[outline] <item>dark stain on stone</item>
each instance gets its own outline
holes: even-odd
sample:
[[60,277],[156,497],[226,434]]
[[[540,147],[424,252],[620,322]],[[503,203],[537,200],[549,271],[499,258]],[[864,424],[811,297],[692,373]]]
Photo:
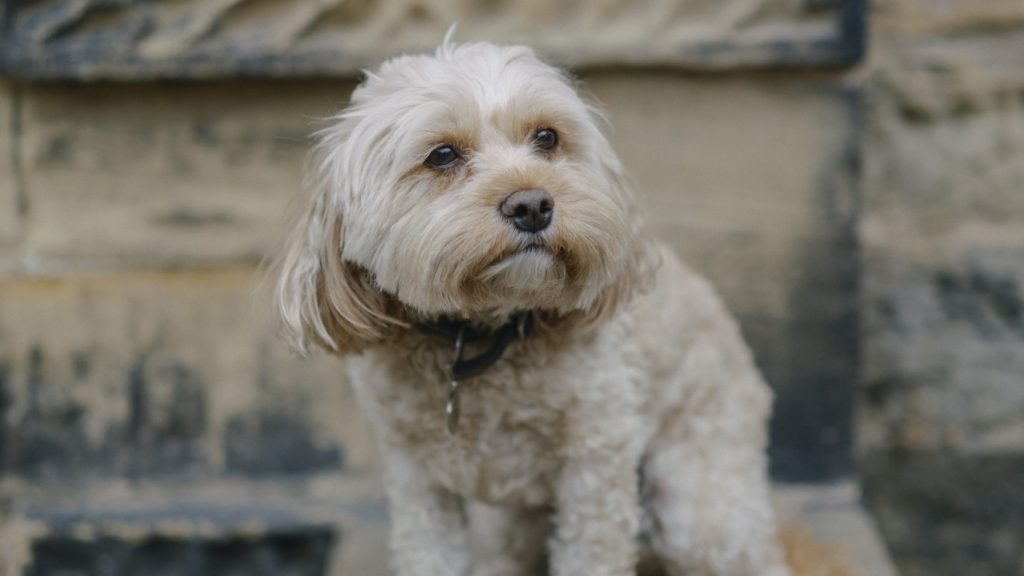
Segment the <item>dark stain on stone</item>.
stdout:
[[992,309],[998,317],[1002,318],[1009,324],[1020,327],[1022,319],[1022,310],[1021,293],[1015,280],[1011,278],[999,278],[978,275],[972,277],[972,285],[974,289],[984,294]]
[[300,474],[343,468],[343,449],[318,442],[308,420],[308,402],[299,395],[286,393],[280,389],[285,384],[275,385],[267,341],[260,345],[255,385],[260,399],[257,409],[234,416],[227,422],[224,433],[224,450],[227,470],[231,473],[260,476]]
[[9,438],[11,431],[8,427],[9,417],[9,413],[14,401],[14,397],[11,387],[11,367],[9,363],[4,362],[0,362],[0,470],[6,470],[8,467],[9,453]]
[[417,4],[415,4],[408,7],[407,14],[408,19],[413,22],[424,22],[429,21],[431,15],[428,9],[424,6]]
[[91,371],[91,362],[88,354],[81,351],[72,353],[71,359],[72,369],[75,378],[81,380],[87,379]]
[[44,385],[43,374],[44,354],[40,345],[33,345],[29,351],[27,374],[28,400],[29,412],[38,412],[40,407],[42,391]]
[[[113,467],[132,477],[168,473],[182,473],[202,468],[205,462],[200,441],[207,428],[207,402],[204,382],[194,370],[179,362],[171,360],[159,365],[150,353],[141,353],[129,370],[127,376],[129,415],[123,428],[110,430],[104,448]],[[162,394],[156,394],[157,387],[170,387]],[[168,399],[158,403],[157,396]]]
[[158,224],[182,227],[195,227],[213,225],[220,225],[230,223],[233,219],[229,213],[219,210],[210,210],[206,211],[188,207],[182,207],[170,211],[160,215],[155,219]]
[[862,388],[864,400],[873,407],[883,407],[887,405],[892,398],[896,390],[897,386],[891,379],[881,379],[869,381],[864,383]]
[[310,525],[275,531],[257,536],[239,536],[228,534],[213,538],[152,536],[141,540],[125,539],[107,536],[89,540],[63,534],[45,536],[32,542],[30,564],[24,571],[24,576],[47,576],[58,574],[65,576],[145,575],[150,576],[194,575],[241,576],[321,576],[325,574],[330,554],[338,537],[330,527]]
[[992,336],[999,327],[1008,328],[1024,333],[1024,304],[1019,286],[1014,278],[983,272],[973,268],[965,275],[956,275],[947,271],[936,273],[933,281],[938,298],[944,312],[950,319],[967,322],[973,325],[978,332],[985,336]]
[[909,125],[924,125],[934,120],[937,114],[923,106],[915,103],[904,100],[899,100],[897,109],[902,120]]
[[881,531],[901,573],[940,576],[995,574],[1006,575],[1020,574],[1020,548],[1011,544],[1024,542],[1024,492],[1020,480],[1024,475],[1024,454],[966,455],[944,451],[935,453],[893,452],[872,452],[862,458],[861,483],[865,501]]
[[145,380],[143,372],[146,358],[146,354],[140,354],[129,370],[127,381],[128,387],[129,416],[128,425],[128,430],[132,437],[138,437],[146,417],[147,408]]
[[68,163],[71,159],[72,155],[71,151],[72,147],[71,141],[69,137],[65,135],[61,135],[53,138],[47,143],[44,153],[44,161],[48,163],[59,164]]
[[[38,344],[28,348],[21,371],[14,372],[14,364],[0,362],[0,472],[34,480],[63,482],[70,478],[78,480],[106,476],[149,477],[163,475],[186,475],[208,469],[202,440],[208,428],[206,384],[198,372],[178,359],[151,350],[139,353],[126,371],[123,392],[129,412],[122,420],[112,423],[98,439],[87,434],[88,406],[81,403],[71,390],[77,379],[86,378],[93,371],[90,356],[84,352],[71,353],[69,381],[54,381],[51,360],[43,346]],[[9,413],[16,395],[25,408],[16,415]],[[25,381],[15,382],[14,377],[22,375]]]
[[249,130],[244,130],[238,135],[237,142],[241,143],[246,150],[250,150],[254,146],[262,142],[266,141],[267,137],[266,134],[260,131],[248,129]]
[[278,411],[262,411],[254,414],[238,416],[231,419],[226,426],[224,443],[226,466],[229,472],[257,476],[297,474],[339,469],[343,467],[343,452],[338,446],[321,446],[315,441],[313,432],[302,416]]
[[191,129],[192,139],[196,142],[200,144],[213,147],[219,145],[222,139],[214,128],[212,122],[208,120],[198,120],[192,123]]
[[769,451],[772,477],[778,480],[796,482],[821,482],[846,477],[853,472],[853,413],[860,362],[859,333],[860,264],[856,223],[860,209],[860,201],[856,194],[862,159],[860,147],[863,103],[856,92],[844,92],[848,120],[846,132],[837,139],[817,173],[814,211],[828,220],[827,234],[812,242],[802,243],[796,256],[799,260],[801,273],[793,278],[789,286],[791,293],[785,317],[777,319],[773,326],[764,323],[759,327],[742,317],[744,333],[748,334],[759,366],[776,391],[774,410],[770,425],[771,440]]
[[962,118],[974,115],[982,111],[982,108],[976,100],[961,97],[956,99],[951,105],[948,112],[948,115],[953,118]]
[[199,438],[207,428],[205,387],[196,374],[182,364],[175,364],[166,368],[167,373],[174,381],[174,398],[166,425],[162,433],[170,436],[194,439]]
[[27,361],[26,378],[27,405],[24,417],[18,421],[13,421],[5,413],[4,425],[6,434],[3,465],[5,470],[34,479],[52,480],[63,477],[89,459],[92,452],[85,433],[84,419],[85,411],[75,400],[52,385],[46,378],[46,356],[41,345],[34,345],[29,349]]
[[889,329],[902,333],[908,332],[908,328],[905,321],[900,315],[898,305],[889,296],[880,296],[872,302],[872,308],[877,319],[882,325]]

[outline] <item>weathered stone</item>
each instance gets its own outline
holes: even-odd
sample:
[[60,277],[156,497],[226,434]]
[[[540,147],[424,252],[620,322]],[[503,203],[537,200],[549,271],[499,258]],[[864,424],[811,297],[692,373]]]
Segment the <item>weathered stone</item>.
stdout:
[[39,480],[48,483],[118,476],[149,478],[216,475],[226,473],[290,474],[373,467],[372,449],[338,362],[323,358],[299,361],[274,340],[267,322],[269,305],[263,297],[252,298],[257,275],[245,268],[206,272],[148,273],[81,277],[72,279],[10,279],[0,281],[0,387],[4,430],[0,437],[0,468],[7,477]]
[[[6,487],[5,522],[0,525],[0,541],[5,545],[0,571],[3,576],[30,574],[232,574],[259,575],[300,574],[332,576],[387,573],[387,512],[379,478],[347,471],[341,474],[301,475],[256,481],[234,477],[185,482],[147,481],[122,482],[115,479],[87,485],[76,484],[74,490],[37,484]],[[10,562],[14,551],[19,551],[17,562]],[[97,562],[106,567],[97,573]]]
[[996,34],[1000,31],[1012,29],[1024,22],[1024,5],[1016,0],[971,0],[967,1],[933,0],[875,0],[872,4],[872,26],[889,39],[903,39],[910,40],[915,38],[949,36],[972,32],[990,35]]
[[999,34],[960,35],[950,39],[927,39],[910,42],[894,42],[894,55],[879,55],[875,85],[892,93],[903,117],[915,122],[941,121],[943,117],[969,115],[973,113],[1000,106],[1015,99],[1024,87],[1024,36],[1019,27]]
[[1014,0],[947,1],[943,0],[884,0],[875,4],[875,9],[871,85],[887,90],[903,116],[916,122],[939,121],[944,117],[965,115],[999,106],[1006,101],[1015,99],[1024,87],[1024,4]]
[[279,85],[175,85],[118,87],[109,85],[68,86],[36,85],[26,89],[24,116],[25,181],[32,208],[32,225],[26,240],[31,267],[37,271],[65,267],[198,266],[235,262],[257,262],[276,243],[290,200],[300,195],[302,163],[316,118],[327,114],[352,91],[352,83]]
[[17,261],[17,246],[23,230],[21,203],[19,197],[18,167],[16,162],[17,154],[16,97],[14,88],[6,83],[0,82],[0,273],[15,268]]
[[630,64],[667,64],[699,69],[718,69],[751,66],[833,66],[853,63],[862,53],[865,2],[859,0],[795,2],[760,0],[727,0],[716,2],[694,2],[678,0],[623,0],[592,3],[513,2],[506,0],[487,2],[397,0],[384,3],[367,0],[285,1],[233,0],[183,4],[167,0],[113,4],[95,0],[59,1],[42,4],[13,4],[7,21],[6,58],[0,60],[0,72],[38,78],[95,78],[214,77],[229,75],[308,76],[312,74],[351,74],[390,55],[434,49],[452,24],[459,23],[458,39],[529,43],[562,63],[601,65]]
[[56,536],[44,538],[32,543],[32,561],[25,569],[24,576],[48,576],[54,574],[69,576],[100,576],[108,574],[144,574],[156,576],[179,574],[214,574],[226,576],[273,576],[283,574],[298,576],[323,576],[332,546],[333,534],[328,530],[308,530],[267,534],[258,538],[240,537],[181,539],[147,538],[137,542],[114,538],[78,538],[71,536]]
[[866,499],[904,575],[1024,574],[1020,543],[1024,540],[1024,505],[1019,492],[1020,460],[1024,445],[1024,225],[1023,171],[1019,160],[1024,154],[1024,4],[1010,0],[947,2],[939,0],[894,0],[879,2],[867,104],[868,126],[865,135],[864,203],[861,210],[863,395],[859,408],[859,442]]
[[964,575],[1018,575],[1024,572],[1024,493],[1019,480],[1024,476],[1024,458],[1021,454],[990,456],[963,456],[937,452],[884,455],[876,453],[863,461],[863,481],[865,498],[875,515],[877,523],[897,560],[903,576]]
[[1018,160],[1024,152],[1024,106],[1018,98],[973,112],[944,116],[923,122],[906,118],[884,89],[873,94],[861,234],[865,266],[864,289],[864,376],[866,388],[861,443],[863,449],[948,449],[973,452],[1018,451],[1024,444],[1024,388],[1021,384],[1024,365],[1024,196],[1020,191],[1024,168]]

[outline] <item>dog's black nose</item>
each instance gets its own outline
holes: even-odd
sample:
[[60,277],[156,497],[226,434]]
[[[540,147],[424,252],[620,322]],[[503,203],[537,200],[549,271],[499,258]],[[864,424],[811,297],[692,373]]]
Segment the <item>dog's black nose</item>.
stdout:
[[543,230],[551,223],[554,206],[554,199],[543,189],[525,189],[514,192],[503,200],[499,208],[504,217],[510,220],[520,231],[535,233]]

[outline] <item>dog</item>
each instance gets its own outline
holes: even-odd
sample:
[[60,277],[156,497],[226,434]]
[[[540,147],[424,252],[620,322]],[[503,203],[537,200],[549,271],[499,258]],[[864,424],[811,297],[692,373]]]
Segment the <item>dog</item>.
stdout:
[[788,576],[772,508],[765,453],[772,392],[761,378],[736,323],[708,283],[647,234],[624,169],[602,131],[603,114],[580,95],[572,79],[525,47],[446,40],[435,54],[396,56],[365,76],[346,107],[317,133],[307,201],[276,263],[275,304],[286,339],[302,353],[317,348],[350,357],[346,365],[361,409],[376,430],[390,506],[392,566],[398,576],[502,576],[542,574],[561,576],[633,576],[641,549],[650,549],[669,576]]

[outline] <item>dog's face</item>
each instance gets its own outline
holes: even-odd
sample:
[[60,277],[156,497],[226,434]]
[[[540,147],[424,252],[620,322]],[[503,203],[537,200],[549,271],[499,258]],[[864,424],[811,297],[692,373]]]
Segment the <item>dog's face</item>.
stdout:
[[595,122],[594,113],[559,71],[540,61],[528,48],[472,44],[442,47],[435,56],[405,56],[387,62],[354,91],[351,104],[320,132],[312,200],[282,259],[277,295],[285,326],[300,349],[310,340],[334,350],[357,348],[415,320],[444,314],[477,319],[499,319],[522,309],[545,310],[556,316],[600,317],[630,292],[647,250],[619,162]]

